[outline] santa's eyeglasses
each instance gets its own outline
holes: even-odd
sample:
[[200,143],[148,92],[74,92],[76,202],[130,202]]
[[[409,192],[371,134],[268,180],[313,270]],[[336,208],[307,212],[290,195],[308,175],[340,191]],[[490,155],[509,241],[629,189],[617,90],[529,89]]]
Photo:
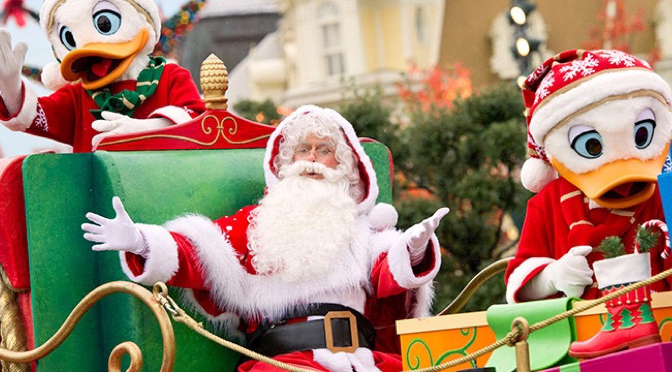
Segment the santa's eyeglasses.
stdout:
[[327,146],[322,145],[320,146],[312,146],[314,147],[306,146],[300,146],[295,149],[294,154],[296,158],[302,159],[310,157],[311,152],[312,154],[313,152],[316,158],[324,158],[332,156],[334,153],[334,148]]

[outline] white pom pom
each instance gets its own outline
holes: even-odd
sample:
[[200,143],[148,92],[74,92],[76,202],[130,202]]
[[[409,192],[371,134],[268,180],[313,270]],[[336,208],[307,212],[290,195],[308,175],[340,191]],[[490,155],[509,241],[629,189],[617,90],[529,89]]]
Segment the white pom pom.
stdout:
[[398,214],[396,210],[392,205],[384,203],[378,203],[371,209],[368,215],[371,226],[374,230],[378,231],[382,231],[391,228],[395,227],[398,221]]
[[48,89],[52,90],[56,90],[70,83],[64,79],[60,71],[60,63],[55,62],[51,62],[46,65],[43,69],[41,77],[42,82]]
[[549,183],[558,177],[557,173],[551,165],[540,159],[536,158],[528,158],[523,165],[521,172],[521,184],[528,190],[536,193],[540,191]]

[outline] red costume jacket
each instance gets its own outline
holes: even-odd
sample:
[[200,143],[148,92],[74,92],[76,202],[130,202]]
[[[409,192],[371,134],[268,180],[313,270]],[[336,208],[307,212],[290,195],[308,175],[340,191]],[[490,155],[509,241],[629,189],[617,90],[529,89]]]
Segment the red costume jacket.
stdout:
[[[21,108],[14,116],[9,116],[4,103],[0,103],[0,119],[12,130],[24,130],[28,133],[62,142],[73,146],[73,152],[90,152],[92,148],[92,138],[99,133],[90,126],[95,119],[90,110],[99,108],[86,90],[79,84],[64,86],[50,95],[36,98],[33,92],[24,87],[24,95]],[[132,118],[142,119],[156,117],[163,117],[175,123],[181,123],[187,121],[203,112],[205,108],[189,71],[175,64],[166,64],[156,91],[134,111]],[[135,90],[137,81],[128,80],[113,83],[107,86],[113,95],[125,90]]]
[[[649,200],[626,210],[611,210],[603,208],[590,209],[587,198],[574,186],[563,178],[558,178],[550,183],[528,201],[527,212],[515,258],[509,264],[505,275],[507,287],[507,299],[509,303],[520,302],[516,292],[550,263],[560,258],[574,246],[587,245],[597,248],[603,239],[609,236],[617,236],[622,239],[628,253],[632,253],[638,225],[652,219],[665,220],[658,190]],[[670,261],[664,261],[659,257],[664,245],[660,244],[651,251],[652,271],[654,275],[670,267]],[[586,290],[582,298],[589,299],[601,296],[594,284]],[[655,291],[669,290],[671,281],[659,281],[650,287]],[[600,252],[592,252],[587,257],[590,268],[595,261],[604,258]],[[585,223],[575,223],[582,221],[590,222],[593,226]]]
[[[424,261],[415,267],[411,266],[406,244],[406,234],[393,229],[380,232],[373,231],[366,215],[360,215],[357,225],[358,237],[350,250],[339,255],[329,272],[308,282],[286,283],[276,279],[271,275],[256,275],[247,245],[247,233],[251,212],[255,206],[242,209],[234,215],[221,218],[213,222],[201,216],[188,216],[171,221],[163,227],[138,224],[148,244],[149,250],[146,259],[137,255],[121,252],[122,267],[131,280],[150,285],[160,280],[172,285],[193,290],[188,297],[196,308],[204,311],[214,323],[224,321],[226,327],[238,326],[231,312],[254,326],[242,327],[250,333],[259,319],[281,320],[286,313],[313,303],[334,303],[350,307],[364,314],[378,332],[375,352],[358,349],[356,356],[333,354],[324,349],[280,355],[275,358],[308,367],[350,364],[358,370],[374,371],[378,368],[384,371],[397,370],[401,367],[394,320],[410,317],[417,317],[427,313],[432,295],[431,282],[439,270],[440,254],[436,237],[431,240]],[[253,362],[241,366],[241,372],[253,366]]]

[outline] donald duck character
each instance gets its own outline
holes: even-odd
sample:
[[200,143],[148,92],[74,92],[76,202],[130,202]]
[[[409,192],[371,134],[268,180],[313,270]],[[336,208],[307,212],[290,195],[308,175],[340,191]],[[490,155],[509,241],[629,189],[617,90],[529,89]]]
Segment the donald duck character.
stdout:
[[158,8],[153,0],[45,0],[40,11],[40,25],[47,34],[57,61],[46,65],[41,78],[46,87],[56,91],[50,95],[38,98],[20,79],[27,47],[24,43],[18,43],[13,50],[8,30],[0,29],[0,123],[15,131],[22,131],[72,145],[74,152],[89,152],[107,135],[158,129],[188,121],[205,110],[196,87],[189,72],[175,64],[168,64],[164,58],[149,56],[160,37],[161,24]]
[[[613,50],[570,50],[552,57],[536,69],[525,81],[523,90],[528,128],[528,152],[530,156],[522,168],[521,179],[524,187],[537,194],[530,199],[517,251],[506,272],[507,301],[511,303],[563,296],[589,299],[599,297],[627,284],[645,279],[670,267],[670,262],[660,256],[666,246],[661,238],[644,261],[623,260],[618,268],[603,269],[594,264],[603,259],[603,254],[596,249],[605,238],[615,236],[621,239],[628,253],[633,253],[638,225],[653,219],[664,220],[657,179],[670,148],[672,92],[668,83],[652,70],[648,63],[624,52]],[[611,317],[610,330],[619,334],[604,332],[596,339],[572,346],[570,353],[576,357],[595,357],[614,350],[660,340],[657,329],[650,314],[650,291],[670,290],[670,281],[660,281],[606,304]],[[632,314],[637,320],[630,324],[622,320],[625,313]]]

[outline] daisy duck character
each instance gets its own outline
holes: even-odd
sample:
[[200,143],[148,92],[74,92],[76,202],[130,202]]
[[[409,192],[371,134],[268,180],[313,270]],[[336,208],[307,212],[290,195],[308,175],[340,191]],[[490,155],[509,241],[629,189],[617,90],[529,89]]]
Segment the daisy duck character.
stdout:
[[46,65],[41,78],[46,87],[56,91],[49,96],[39,97],[21,81],[21,72],[27,49],[26,43],[18,43],[13,49],[10,33],[0,28],[0,123],[11,129],[53,139],[73,146],[73,152],[89,152],[107,135],[129,133],[157,129],[188,121],[205,110],[190,73],[177,65],[166,63],[165,58],[149,56],[160,37],[161,23],[158,8],[153,0],[45,0],[40,11],[40,23],[50,42],[57,61]]

